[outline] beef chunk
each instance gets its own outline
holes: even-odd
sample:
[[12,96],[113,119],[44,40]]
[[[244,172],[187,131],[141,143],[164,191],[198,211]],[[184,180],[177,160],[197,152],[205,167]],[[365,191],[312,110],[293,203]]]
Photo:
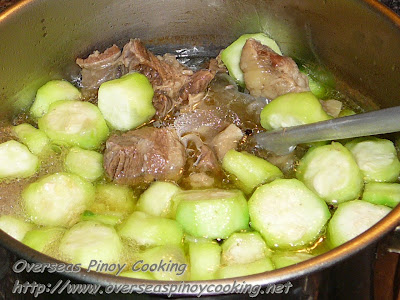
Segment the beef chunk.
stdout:
[[234,124],[230,124],[227,128],[214,137],[212,141],[212,146],[216,153],[219,160],[222,161],[223,158],[228,151],[232,149],[236,149],[237,146],[240,140],[242,139],[243,135],[242,131]]
[[196,94],[205,91],[207,87],[216,74],[214,73],[216,72],[205,69],[197,71],[193,76],[192,76],[187,88],[187,92],[190,94]]
[[133,71],[138,71],[145,75],[151,82],[153,86],[162,84],[160,83],[167,78],[167,71],[164,70],[164,67],[154,54],[147,50],[143,44],[139,39],[133,39],[123,47],[121,61],[124,66],[128,72]]
[[214,177],[221,177],[224,175],[221,166],[218,161],[217,157],[214,151],[207,144],[203,142],[198,133],[194,133],[192,132],[182,137],[181,140],[186,147],[187,155],[188,159],[187,159],[185,171],[189,177],[189,180],[185,179],[191,186],[196,188],[209,186],[208,184],[214,182]]
[[216,70],[201,70],[195,73],[177,61],[175,55],[167,54],[163,56],[157,56],[147,49],[139,39],[132,39],[123,47],[122,54],[118,47],[114,45],[102,53],[96,51],[85,59],[78,58],[76,62],[82,69],[82,85],[86,93],[92,97],[92,91],[96,91],[103,82],[117,78],[127,73],[136,71],[145,75],[151,83],[154,90],[153,104],[156,109],[156,115],[159,119],[163,119],[169,115],[171,115],[184,104],[195,102],[202,99],[209,83],[215,76]]
[[194,165],[196,171],[202,172],[206,172],[210,173],[214,175],[217,175],[222,171],[217,159],[216,155],[212,149],[206,145],[205,144],[201,146],[200,150],[200,154],[198,157],[198,159]]
[[117,78],[130,72],[139,72],[145,75],[151,83],[154,90],[153,104],[156,110],[156,117],[159,119],[164,119],[180,109],[182,105],[186,105],[191,110],[192,105],[187,105],[197,103],[203,99],[204,94],[210,82],[214,77],[217,70],[206,69],[194,72],[177,61],[175,56],[171,54],[166,54],[163,56],[157,56],[147,49],[139,39],[133,39],[124,46],[122,52],[115,44],[102,53],[96,51],[85,59],[78,58],[76,62],[82,69],[82,85],[89,100],[96,97],[95,92],[103,82]]
[[203,143],[202,142],[199,151],[196,155],[195,154],[196,159],[195,163],[189,160],[188,171],[189,175],[188,182],[192,188],[204,188],[209,187],[214,184],[215,181],[214,178],[223,176],[223,172],[215,153],[210,147]]
[[215,181],[215,179],[205,173],[191,173],[189,176],[189,183],[192,188],[208,188],[213,186]]
[[168,72],[167,78],[163,83],[158,89],[165,91],[170,97],[174,98],[178,96],[181,92],[182,87],[189,83],[193,75],[193,71],[189,69],[185,66],[178,62],[178,61],[174,55],[168,53],[161,56],[157,56],[161,63],[164,64],[165,68]]
[[241,56],[240,67],[244,74],[244,80],[247,88],[253,96],[258,97],[262,96],[271,100],[281,95],[292,92],[298,92],[309,91],[308,80],[306,76],[300,72],[295,62],[290,57],[282,56],[276,53],[270,48],[253,39],[248,39],[245,44]]
[[119,67],[119,59],[121,55],[120,49],[115,45],[107,49],[102,53],[96,51],[87,58],[85,59],[77,58],[76,62],[82,69],[81,73],[82,77],[82,81],[81,84],[84,89],[93,90],[98,88],[103,82],[111,80],[117,78],[121,75],[121,71]]
[[211,81],[215,76],[216,71],[206,70],[208,69],[203,69],[198,71],[191,76],[190,80],[184,87],[182,92],[181,93],[180,97],[182,101],[187,101],[190,97],[194,97],[199,94],[205,92],[208,86]]
[[228,71],[226,67],[222,61],[221,58],[221,53],[215,58],[210,59],[208,69],[217,73],[228,73]]
[[163,57],[159,56],[155,56],[152,52],[148,51],[139,39],[133,39],[123,47],[121,60],[126,72],[137,71],[145,75],[150,81],[155,92],[153,102],[157,112],[156,114],[161,118],[165,117],[169,113],[177,106],[180,104],[179,97],[181,90],[189,81],[193,72],[185,67],[176,60],[175,56],[166,53]]
[[156,115],[160,118],[162,119],[172,112],[173,112],[176,106],[176,102],[171,98],[161,91],[157,90],[154,94],[152,102],[154,107],[156,110]]
[[144,182],[148,183],[154,180],[171,180],[176,181],[180,179],[186,159],[185,149],[174,130],[169,128],[153,128],[148,127],[131,131],[119,136],[115,135],[109,138],[106,144],[106,149],[104,155],[104,166],[107,176],[117,183],[122,184],[136,185]]
[[155,94],[153,99],[153,103],[155,107],[159,118],[163,118],[177,109],[183,104],[188,104],[191,98],[201,99],[203,95],[212,79],[214,78],[216,71],[204,69],[194,73],[183,65],[179,63],[174,55],[166,54],[163,56],[157,56],[147,50],[141,41],[137,39],[134,39],[124,46],[122,53],[122,63],[128,73],[133,70],[143,73],[149,79],[152,84]]
[[207,109],[197,109],[192,111],[188,112],[181,113],[174,121],[173,126],[176,130],[178,135],[181,137],[189,133],[196,133],[201,137],[203,141],[208,142],[212,140],[218,133],[224,129],[229,125],[226,121],[224,116],[217,110]]
[[164,57],[156,56],[145,48],[144,44],[138,39],[133,39],[124,46],[122,53],[122,62],[127,71],[138,71],[145,75],[151,82],[155,90],[161,90],[168,96],[175,99],[183,85],[187,83],[193,72],[179,63],[173,55],[167,54]]

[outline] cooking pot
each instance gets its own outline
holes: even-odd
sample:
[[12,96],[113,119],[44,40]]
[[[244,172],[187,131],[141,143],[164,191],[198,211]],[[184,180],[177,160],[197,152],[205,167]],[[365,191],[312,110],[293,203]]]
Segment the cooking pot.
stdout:
[[[121,46],[133,37],[141,38],[155,53],[174,52],[182,56],[216,56],[220,50],[243,33],[264,32],[272,36],[286,54],[307,63],[316,63],[324,66],[335,75],[338,89],[350,96],[366,110],[399,105],[400,69],[400,18],[383,6],[372,0],[230,0],[121,0],[117,1],[103,0],[27,0],[19,3],[0,16],[0,120],[11,119],[13,115],[30,105],[37,89],[48,80],[62,78],[73,80],[79,72],[74,63],[76,57],[87,55],[95,49],[103,50],[114,43]],[[289,281],[294,285],[287,295],[273,295],[278,298],[293,299],[325,298],[370,299],[372,292],[372,287],[362,284],[371,280],[371,272],[377,243],[395,229],[400,223],[400,205],[371,229],[347,243],[329,252],[293,266],[265,273],[234,279],[238,281],[265,286]],[[105,285],[116,284],[138,284],[144,281],[83,271],[59,274],[73,280]],[[18,256],[32,262],[58,262],[25,246],[0,231],[0,244]],[[201,283],[231,284],[234,278]],[[186,291],[177,296],[195,295],[195,292]],[[48,278],[45,274],[39,274],[42,282]]]

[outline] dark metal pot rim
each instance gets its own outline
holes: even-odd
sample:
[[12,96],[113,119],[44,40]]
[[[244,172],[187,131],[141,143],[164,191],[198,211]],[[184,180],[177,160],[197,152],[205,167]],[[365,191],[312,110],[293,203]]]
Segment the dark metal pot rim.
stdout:
[[[231,284],[235,281],[239,283],[245,282],[247,284],[265,286],[276,283],[283,283],[322,270],[340,262],[358,253],[370,245],[376,242],[388,233],[396,228],[400,223],[400,205],[394,209],[383,219],[374,226],[362,234],[350,241],[336,248],[316,257],[295,265],[263,273],[248,276],[218,280],[198,281],[191,281],[185,282],[185,284],[194,285],[204,284],[225,285]],[[152,281],[122,277],[94,272],[88,272],[83,268],[79,273],[60,273],[68,277],[75,280],[106,286],[112,284],[116,285],[165,284],[179,284],[182,282],[172,281]],[[63,262],[47,256],[28,247],[14,239],[2,231],[0,231],[0,245],[6,248],[14,253],[30,262],[41,263],[63,263]],[[374,0],[357,0],[362,5],[366,5],[370,9],[379,12],[387,21],[400,28],[400,17],[384,5]],[[0,15],[0,23],[7,22],[8,19],[17,18],[20,11],[27,10],[36,0],[23,0],[10,8]],[[196,296],[197,293],[185,292],[178,295],[181,296]],[[206,293],[202,295],[214,295],[219,293]],[[161,292],[159,294],[166,294]]]

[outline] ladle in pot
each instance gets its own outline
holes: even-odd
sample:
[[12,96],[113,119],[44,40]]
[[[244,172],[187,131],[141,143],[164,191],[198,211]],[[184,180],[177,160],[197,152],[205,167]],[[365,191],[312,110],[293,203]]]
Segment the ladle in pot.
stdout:
[[348,116],[310,124],[297,126],[259,133],[255,136],[258,146],[262,148],[273,152],[279,155],[284,155],[293,151],[298,144],[321,141],[336,140],[380,134],[396,132],[400,131],[400,106],[388,108],[370,112]]

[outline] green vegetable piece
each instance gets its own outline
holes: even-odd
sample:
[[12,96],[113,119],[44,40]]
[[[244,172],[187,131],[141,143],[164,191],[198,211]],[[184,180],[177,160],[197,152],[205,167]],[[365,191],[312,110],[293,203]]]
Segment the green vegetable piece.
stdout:
[[330,217],[330,213],[327,204],[320,198],[311,191],[301,182],[295,179],[278,179],[270,183],[261,186],[254,192],[249,201],[249,209],[251,225],[254,229],[260,232],[269,247],[283,249],[288,248],[292,249],[307,246],[314,242],[320,235],[326,223]]
[[38,89],[35,100],[33,104],[30,109],[30,113],[33,118],[39,118],[48,112],[49,106],[53,103],[57,101],[64,100],[80,100],[81,95],[80,91],[70,83],[64,80],[54,80],[48,82],[44,85]]
[[221,279],[225,278],[229,278],[245,276],[261,273],[268,271],[274,270],[273,264],[269,258],[266,257],[259,260],[250,263],[244,264],[238,264],[226,266],[219,269],[216,277]]
[[316,97],[320,99],[324,99],[328,96],[330,88],[334,88],[335,82],[333,76],[325,70],[321,69],[320,66],[309,66],[305,65],[300,62],[296,62],[299,64],[299,70],[303,73],[308,77],[309,86],[310,90]]
[[77,146],[84,149],[96,149],[107,139],[109,132],[107,125],[101,113],[97,107],[89,102],[77,101],[57,101],[50,106],[48,113],[38,120],[39,129],[43,130],[52,141],[57,144],[71,146]]
[[1,216],[0,217],[0,229],[15,239],[19,241],[22,241],[27,232],[35,228],[33,224],[25,222],[22,218],[17,217],[9,215],[3,215]]
[[328,225],[328,240],[333,247],[336,247],[354,238],[370,228],[379,221],[391,211],[391,209],[385,206],[375,205],[365,201],[357,200],[356,200],[340,204],[339,205]]
[[46,176],[31,184],[22,191],[22,202],[27,216],[35,223],[39,225],[50,226],[70,226],[77,222],[80,216],[94,200],[95,192],[94,188],[91,183],[87,182],[80,177],[76,175],[65,173],[58,173]]
[[397,153],[393,143],[389,140],[376,138],[359,138],[349,142],[345,145],[352,153],[364,177],[364,181],[369,182],[394,182],[397,180],[400,173],[400,162],[397,156]]
[[185,246],[190,247],[188,246],[192,243],[205,243],[212,242],[212,240],[202,237],[194,237],[187,234],[185,234],[184,238]]
[[323,67],[320,65],[307,62],[305,63],[298,61],[299,68],[301,72],[305,73],[311,79],[327,88],[332,88],[334,89],[336,85],[336,81],[333,75],[333,74],[328,71]]
[[332,144],[313,148],[311,148],[301,160],[297,169],[296,174],[297,178],[304,182],[306,186],[316,193],[328,203],[335,204],[356,199],[361,193],[363,186],[362,174],[355,161],[351,153],[343,146],[339,143],[333,142]]
[[26,245],[32,248],[37,251],[44,253],[55,243],[60,240],[65,232],[65,228],[55,227],[51,227],[47,228],[41,228],[32,230],[26,233],[22,241]]
[[282,55],[279,47],[276,42],[263,33],[257,33],[253,34],[245,34],[241,36],[234,42],[221,52],[221,59],[227,68],[230,76],[232,76],[239,85],[244,86],[244,82],[243,73],[240,67],[240,62],[242,50],[248,38],[252,38],[269,47],[278,54]]
[[184,191],[173,196],[173,200],[178,204],[176,215],[176,219],[183,227],[185,232],[195,237],[203,237],[213,239],[223,239],[229,237],[233,232],[248,228],[249,217],[246,199],[241,191],[237,190],[207,189],[209,190],[196,190]]
[[7,179],[18,178],[26,178],[34,175],[37,171],[39,167],[39,161],[38,157],[32,154],[25,145],[13,140],[11,140],[4,143],[0,144],[0,179],[9,178]]
[[400,203],[400,184],[396,183],[386,183],[372,182],[365,184],[362,200],[367,201],[373,204],[389,206],[389,207],[393,208]]
[[80,263],[83,267],[87,268],[92,260],[102,261],[102,263],[120,263],[120,259],[123,249],[121,240],[113,227],[96,222],[90,221],[84,221],[76,224],[66,232],[60,242],[59,250],[64,259],[68,262],[76,264]]
[[223,265],[243,264],[250,263],[263,258],[267,255],[266,254],[270,255],[270,251],[267,247],[265,242],[261,236],[258,232],[244,232],[242,233],[233,233],[222,245],[222,257],[221,261]]
[[145,247],[164,245],[181,245],[183,240],[183,230],[179,223],[174,220],[151,216],[143,212],[135,211],[132,215],[125,220],[118,228],[118,232],[120,236],[129,240],[141,246],[147,246]]
[[262,127],[268,130],[294,126],[307,124],[332,119],[323,109],[322,106],[317,97],[316,97],[310,92],[301,92],[299,93],[289,93],[278,97],[264,107],[260,115]]
[[103,165],[103,155],[97,152],[89,150],[86,150],[76,147],[71,148],[66,157],[64,163],[65,169],[66,171],[80,176],[89,181],[94,181],[98,179],[102,176],[104,172]]
[[[160,246],[154,247],[145,251],[140,254],[140,258],[132,268],[133,271],[150,271],[152,275],[156,280],[175,281],[180,281],[189,279],[189,268],[185,256],[185,254],[181,247],[173,245],[167,245],[165,246]],[[141,264],[140,260],[143,260]]]
[[320,141],[316,142],[312,142],[304,144],[306,146],[311,147],[309,148],[314,147],[314,148],[330,144],[332,142],[328,141]]
[[90,206],[89,210],[96,214],[109,215],[120,217],[124,217],[131,214],[135,210],[136,198],[131,188],[127,186],[118,185],[114,184],[97,184],[96,187],[96,193],[95,202]]
[[112,128],[123,131],[129,130],[137,127],[150,120],[156,111],[152,103],[152,100],[154,92],[152,86],[147,77],[139,73],[131,73],[121,77],[121,78],[105,82],[100,87],[98,93],[98,105],[105,118]]
[[13,128],[14,132],[19,140],[28,147],[31,152],[36,155],[40,155],[44,151],[49,149],[50,141],[46,134],[42,131],[38,129],[27,123],[23,123]]
[[235,175],[238,180],[238,185],[245,193],[249,194],[258,186],[264,183],[269,182],[277,178],[283,177],[283,174],[278,167],[263,159],[246,152],[239,152],[231,149],[224,156],[222,164],[223,169],[231,174]]
[[354,115],[356,114],[353,110],[347,109],[343,109],[339,114],[338,118],[339,117],[342,117]]
[[122,218],[114,215],[100,214],[96,214],[88,210],[86,210],[81,216],[81,220],[84,221],[95,221],[104,224],[114,226],[119,223],[120,223],[121,219]]
[[319,99],[323,99],[325,98],[327,94],[327,90],[325,86],[321,83],[315,80],[309,75],[307,75],[309,84],[310,91]]
[[297,252],[280,252],[278,253],[274,253],[271,257],[271,259],[274,264],[276,269],[285,267],[305,261],[314,257],[315,256],[307,253]]
[[150,272],[130,271],[126,271],[119,274],[120,277],[125,277],[139,279],[151,280],[155,280],[155,279]]
[[216,279],[215,275],[220,266],[221,252],[221,247],[216,242],[210,241],[205,242],[193,242],[189,243],[190,271],[190,280],[211,280]]
[[175,194],[181,190],[177,185],[170,182],[164,182],[158,181],[151,184],[149,188],[140,195],[137,205],[137,210],[142,211],[153,216],[156,216],[168,218],[174,218],[175,216],[176,205],[172,202],[172,198]]

